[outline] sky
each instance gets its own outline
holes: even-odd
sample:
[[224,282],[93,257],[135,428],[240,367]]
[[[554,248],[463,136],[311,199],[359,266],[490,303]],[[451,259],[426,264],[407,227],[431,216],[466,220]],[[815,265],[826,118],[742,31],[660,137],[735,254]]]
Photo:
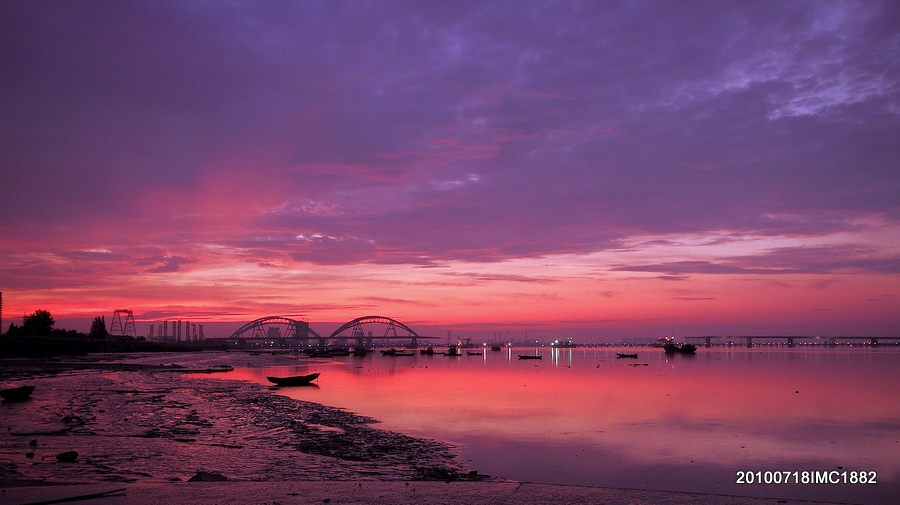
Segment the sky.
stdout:
[[424,334],[539,336],[608,340],[626,336],[779,334],[900,336],[900,3],[889,1],[741,1],[629,2],[559,1],[359,2],[0,1],[0,289],[3,295],[3,328],[38,309],[51,311],[59,326],[86,331],[92,317],[130,308],[143,335],[154,321],[186,319],[224,333],[258,317],[278,315],[305,319],[321,334],[359,316],[378,315],[396,319]]

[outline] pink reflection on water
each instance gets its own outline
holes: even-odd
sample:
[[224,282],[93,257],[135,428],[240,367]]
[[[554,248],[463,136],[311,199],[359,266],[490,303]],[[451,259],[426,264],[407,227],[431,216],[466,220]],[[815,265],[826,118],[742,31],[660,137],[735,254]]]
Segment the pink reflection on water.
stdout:
[[[733,469],[790,470],[848,468],[877,470],[884,481],[897,479],[899,472],[900,405],[892,391],[900,376],[900,354],[891,349],[858,352],[838,349],[792,350],[701,350],[696,357],[666,356],[657,349],[640,349],[638,360],[616,359],[614,349],[542,349],[543,360],[517,360],[517,351],[458,357],[435,356],[343,358],[296,367],[235,371],[232,377],[265,383],[265,376],[321,372],[318,389],[278,389],[278,394],[344,408],[380,420],[384,428],[446,441],[458,446],[461,456],[482,471],[519,479],[594,485],[629,485],[673,489],[672,477],[695,468],[703,491],[733,492]],[[704,472],[718,468],[717,482],[703,484]],[[659,469],[669,477],[645,475],[648,468]],[[622,468],[642,469],[628,475]]]

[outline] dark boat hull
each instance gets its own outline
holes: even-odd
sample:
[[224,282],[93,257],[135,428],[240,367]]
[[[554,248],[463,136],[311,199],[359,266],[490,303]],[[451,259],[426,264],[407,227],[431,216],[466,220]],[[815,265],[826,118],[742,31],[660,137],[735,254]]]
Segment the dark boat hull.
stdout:
[[638,358],[638,354],[616,353],[618,359],[619,358],[634,358],[634,359]]
[[524,355],[519,355],[519,359],[542,359],[542,356]]
[[281,377],[267,377],[267,380],[279,386],[292,386],[307,385],[319,377],[320,373],[315,373],[301,376]]
[[390,349],[392,350],[382,350],[381,352],[383,356],[389,356],[393,357],[404,356],[414,356],[414,354],[415,353],[398,351],[394,349]]
[[23,401],[29,398],[35,387],[26,385],[15,388],[7,389],[0,391],[0,394],[5,402]]

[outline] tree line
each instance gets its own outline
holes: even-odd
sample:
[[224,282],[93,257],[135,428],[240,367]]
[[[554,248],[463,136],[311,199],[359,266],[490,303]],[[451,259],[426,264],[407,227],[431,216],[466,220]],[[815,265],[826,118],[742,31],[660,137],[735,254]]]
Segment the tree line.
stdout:
[[[72,330],[68,330],[55,328],[55,320],[48,310],[36,310],[34,313],[24,316],[20,327],[11,322],[6,334],[8,336],[63,336],[74,337],[85,336],[85,334]],[[104,316],[96,316],[93,321],[89,332],[87,336],[93,338],[103,338],[108,335]]]

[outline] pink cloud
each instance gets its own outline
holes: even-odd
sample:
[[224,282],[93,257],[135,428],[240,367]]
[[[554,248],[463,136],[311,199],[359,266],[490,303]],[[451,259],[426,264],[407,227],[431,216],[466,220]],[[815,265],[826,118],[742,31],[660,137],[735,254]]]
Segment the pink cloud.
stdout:
[[[882,4],[758,4],[722,5],[535,3],[527,10],[515,2],[397,5],[375,3],[344,10],[330,3],[298,3],[285,10],[264,4],[222,4],[200,9],[178,4],[65,4],[37,1],[0,5],[0,107],[5,113],[0,138],[0,288],[30,303],[80,296],[82,287],[103,290],[97,305],[133,293],[155,307],[183,279],[222,265],[234,267],[233,289],[209,289],[196,279],[194,291],[210,298],[171,301],[172,306],[222,305],[224,314],[289,308],[284,299],[255,303],[273,272],[328,269],[327,281],[342,285],[366,277],[363,288],[377,292],[383,284],[359,273],[360,266],[407,281],[425,270],[444,271],[445,292],[430,292],[422,310],[441,298],[468,299],[471,276],[507,295],[507,284],[617,294],[616,320],[644,311],[682,317],[668,305],[676,296],[624,296],[623,290],[588,285],[626,274],[653,276],[658,291],[699,284],[698,276],[721,279],[812,277],[805,286],[842,297],[827,283],[835,276],[851,284],[876,273],[895,279],[900,272],[898,133],[896,15]],[[589,273],[503,271],[483,274],[480,265],[500,266],[525,259],[638,253],[655,247],[634,237],[679,235],[796,237],[796,247],[698,257],[607,258]],[[321,289],[329,299],[295,303],[330,311],[349,310],[344,291]],[[717,292],[680,294],[683,306],[723,300]],[[592,321],[593,304],[581,300],[571,320]],[[896,308],[897,289],[873,294]],[[398,307],[410,296],[372,296]]]

